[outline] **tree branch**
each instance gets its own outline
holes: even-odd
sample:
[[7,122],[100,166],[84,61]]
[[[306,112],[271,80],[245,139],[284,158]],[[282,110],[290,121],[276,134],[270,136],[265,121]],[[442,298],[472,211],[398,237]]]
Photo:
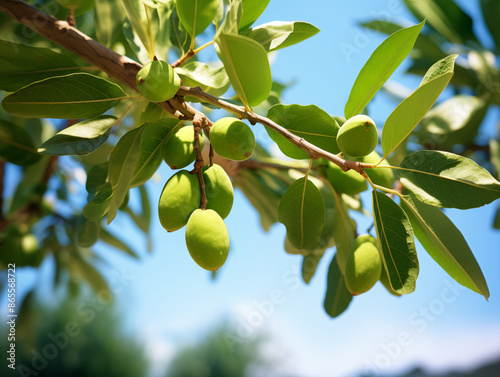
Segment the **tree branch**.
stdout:
[[[140,64],[105,47],[70,25],[65,21],[58,20],[34,7],[20,0],[0,0],[0,9],[14,19],[62,47],[84,59],[91,64],[98,67],[111,77],[116,79],[137,92],[136,79],[137,72],[142,68]],[[183,98],[186,95],[194,96],[237,115],[241,118],[248,119],[252,124],[259,123],[274,130],[308,153],[310,159],[324,158],[338,165],[345,171],[352,169],[361,173],[364,168],[369,168],[374,165],[345,160],[338,156],[325,151],[301,138],[269,119],[219,99],[204,92],[199,88],[181,87],[176,96],[167,102],[157,103],[179,119],[192,120],[196,114],[203,118],[204,127],[209,126],[213,123],[203,114],[185,102]]]

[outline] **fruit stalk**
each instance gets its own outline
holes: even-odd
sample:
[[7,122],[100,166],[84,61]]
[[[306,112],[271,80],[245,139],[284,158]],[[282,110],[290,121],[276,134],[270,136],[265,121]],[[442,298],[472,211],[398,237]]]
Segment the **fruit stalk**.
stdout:
[[202,127],[203,121],[199,115],[195,115],[193,120],[194,134],[194,140],[193,145],[196,155],[196,159],[194,165],[194,172],[198,174],[200,189],[201,192],[200,207],[204,211],[206,208],[207,200],[204,180],[202,168],[203,168],[204,164],[200,146],[200,132]]

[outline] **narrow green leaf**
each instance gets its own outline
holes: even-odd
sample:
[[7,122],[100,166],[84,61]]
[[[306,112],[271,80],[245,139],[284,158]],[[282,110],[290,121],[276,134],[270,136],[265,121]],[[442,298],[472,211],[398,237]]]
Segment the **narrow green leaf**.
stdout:
[[[331,153],[340,153],[336,141],[337,134],[340,127],[337,123],[328,113],[314,105],[305,106],[297,105],[287,105],[277,104],[270,108],[267,113],[267,117],[298,136],[319,147]],[[296,159],[307,159],[309,154],[275,131],[268,128],[265,128],[269,135],[278,145],[280,149],[286,156]]]
[[115,0],[95,0],[94,15],[94,22],[97,41],[110,49],[118,34],[121,32],[125,15],[124,10],[121,4]]
[[330,317],[335,318],[344,312],[349,305],[353,297],[346,286],[344,277],[339,268],[337,262],[337,255],[332,260],[328,271],[327,284],[327,288],[324,301],[324,308],[326,312]]
[[108,213],[110,206],[111,199],[113,195],[113,190],[110,183],[108,182],[98,191],[93,198],[83,209],[82,214],[89,220],[93,221],[97,221],[104,217]]
[[341,272],[344,273],[347,259],[355,239],[356,229],[356,225],[349,215],[347,206],[340,194],[332,188],[331,189],[335,199],[335,207],[333,215],[334,222],[334,226],[332,234],[336,245],[336,259]]
[[488,29],[495,43],[497,52],[500,51],[500,25],[498,22],[498,14],[500,14],[500,3],[496,0],[480,0],[481,7],[483,18]]
[[107,231],[106,227],[102,226],[100,230],[100,239],[104,242],[111,246],[112,246],[117,249],[123,251],[130,256],[134,258],[139,258],[137,254],[133,251],[131,247],[121,240],[114,235]]
[[384,154],[384,158],[387,158],[410,134],[429,110],[447,85],[453,75],[454,61],[458,55],[451,55],[434,64],[427,72],[420,86],[407,98],[400,103],[389,116],[384,125],[382,132],[382,139],[381,143]]
[[[105,290],[110,296],[112,292],[109,287],[106,281],[103,277],[101,273],[90,263],[86,260],[81,257],[76,257],[72,256],[70,260],[69,267],[70,272],[74,272],[82,277],[91,286],[95,293],[99,293]],[[70,255],[74,255],[72,252]]]
[[403,0],[408,8],[417,18],[421,20],[426,18],[429,26],[433,28],[439,35],[445,37],[451,43],[462,44],[466,41],[478,42],[472,28],[472,19],[461,9],[457,3],[452,0]]
[[500,229],[500,206],[499,204],[493,223],[493,227],[496,229]]
[[116,105],[126,96],[122,89],[117,85],[98,77],[84,73],[77,73],[64,76],[49,78],[31,84],[9,95],[3,99],[2,104],[6,112],[19,117],[36,118],[89,119],[95,118]]
[[465,209],[479,207],[492,202],[500,197],[500,183],[487,171],[468,158],[447,152],[437,151],[418,151],[407,156],[396,171],[404,187],[414,194],[419,200],[427,204],[439,207]]
[[17,165],[24,166],[30,165],[40,160],[40,155],[36,151],[35,147],[29,134],[22,128],[13,123],[0,119],[0,158]]
[[80,69],[76,63],[69,57],[45,48],[32,47],[19,44],[8,41],[0,40],[0,90],[11,91],[15,91],[31,83],[51,77],[63,75],[79,71]]
[[262,45],[267,52],[278,50],[298,43],[311,37],[318,33],[320,30],[313,25],[305,22],[284,22],[276,21],[257,26],[243,33],[246,36],[256,41]]
[[401,200],[401,205],[403,209],[409,217],[416,235],[422,245],[433,259],[453,278],[462,285],[482,295],[488,300],[489,292],[484,276],[474,256],[462,234],[443,212],[439,208],[422,203],[417,200],[413,200],[410,196],[404,196]]
[[324,224],[325,218],[325,206],[323,198],[318,188],[309,180],[305,178],[300,178],[289,187],[280,200],[278,209],[279,217],[279,221],[285,225],[287,230],[287,237],[294,246],[300,249],[307,249],[315,245],[316,241],[319,236]]
[[266,51],[259,43],[247,37],[236,35],[232,35],[221,33],[216,41],[216,49],[219,57],[223,63],[231,83],[236,93],[246,108],[258,105],[268,97],[272,86],[272,79],[270,67]]
[[190,36],[194,38],[196,36],[200,34],[210,25],[218,10],[220,0],[177,0],[176,5],[177,13],[182,24]]
[[126,15],[133,29],[148,53],[150,59],[152,60],[155,54],[154,47],[154,39],[150,28],[150,24],[146,6],[142,0],[122,0],[122,4]]
[[113,116],[104,115],[97,118],[83,121],[62,130],[42,144],[38,149],[38,152],[47,155],[87,155],[97,149],[106,142],[111,132],[111,127],[116,124],[117,118]]
[[373,205],[373,211],[378,242],[380,247],[382,260],[384,269],[388,275],[390,284],[394,291],[401,294],[409,294],[415,290],[415,285],[419,270],[419,266],[414,241],[414,233],[409,219],[405,212],[392,200],[384,194],[374,190],[372,195]]
[[315,273],[323,254],[318,255],[312,254],[314,255],[307,255],[303,257],[302,265],[301,270],[301,275],[303,279],[306,284],[309,284]]
[[158,168],[162,160],[162,156],[161,152],[163,144],[168,140],[170,136],[178,130],[182,126],[183,122],[173,118],[167,118],[146,124],[141,128],[144,128],[140,137],[139,154],[136,164],[130,187],[134,187],[142,185],[151,178]]
[[249,28],[259,17],[264,11],[269,4],[270,0],[242,0],[242,11],[241,18],[239,24],[239,29],[242,30]]
[[225,67],[214,68],[205,63],[197,61],[193,61],[175,69],[175,71],[179,76],[182,79],[183,85],[191,87],[199,87],[206,92],[215,96],[218,97],[222,95],[226,92],[230,85],[229,79],[224,68]]
[[[414,46],[414,49],[420,49],[425,56],[432,59],[441,59],[446,55],[438,44],[426,34],[419,34]],[[360,25],[367,28],[389,35],[399,30],[404,28],[405,26],[401,24],[380,20],[376,20],[362,23]]]
[[415,42],[424,24],[422,23],[406,28],[400,30],[389,36],[373,53],[358,75],[352,88],[344,110],[345,118],[348,119],[360,113],[406,57],[412,49]]
[[272,183],[266,181],[262,176],[266,173],[262,169],[250,170],[242,169],[238,180],[234,180],[234,185],[240,189],[245,195],[252,205],[258,212],[260,216],[260,221],[261,225],[265,231],[269,231],[270,227],[278,221],[278,208],[281,197],[288,187],[281,182],[277,175],[272,175]]
[[77,240],[78,246],[86,248],[90,248],[92,246],[98,241],[99,237],[100,226],[97,221],[92,221],[88,220],[84,215],[80,215],[78,219],[77,232]]
[[140,155],[140,147],[141,137],[145,127],[141,127],[133,129],[122,136],[111,152],[109,160],[109,179],[113,192],[110,203],[107,220],[108,224],[115,218],[118,209],[122,204],[128,192],[133,179],[136,168]]

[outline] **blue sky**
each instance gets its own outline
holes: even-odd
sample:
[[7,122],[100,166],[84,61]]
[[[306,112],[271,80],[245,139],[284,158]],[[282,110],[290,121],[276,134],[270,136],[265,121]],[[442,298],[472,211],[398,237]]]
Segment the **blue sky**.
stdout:
[[[471,366],[500,356],[500,280],[498,272],[500,232],[492,230],[491,224],[498,203],[468,211],[450,210],[446,212],[464,235],[482,268],[491,292],[489,301],[467,289],[458,287],[430,258],[419,245],[418,252],[421,268],[416,292],[401,298],[390,296],[379,283],[370,292],[355,299],[345,314],[333,321],[325,314],[322,307],[328,266],[334,252],[330,249],[323,259],[312,282],[307,286],[300,280],[300,258],[284,253],[284,226],[276,223],[267,234],[260,228],[258,215],[240,192],[235,191],[235,206],[226,221],[232,244],[229,258],[215,282],[192,261],[185,246],[183,230],[166,234],[154,215],[152,235],[155,248],[150,255],[145,251],[145,239],[133,229],[125,217],[117,217],[110,229],[125,236],[142,254],[141,261],[132,261],[116,251],[98,245],[97,250],[113,262],[115,272],[126,272],[133,276],[116,296],[130,332],[137,334],[158,368],[170,358],[179,346],[197,339],[222,320],[227,318],[243,334],[269,333],[270,339],[265,348],[266,355],[278,361],[280,373],[308,377],[331,377],[352,376],[364,370],[395,371],[419,364],[435,370]],[[322,29],[318,35],[301,44],[279,51],[273,64],[273,77],[283,82],[296,81],[283,97],[285,103],[315,104],[332,114],[341,114],[356,75],[373,51],[384,40],[381,35],[361,30],[356,24],[380,15],[391,20],[412,19],[403,9],[400,1],[363,0],[342,2],[321,0],[308,2],[273,0],[258,22],[305,20]],[[380,126],[396,104],[379,94],[369,107],[371,115]],[[147,184],[154,206],[170,171],[163,165],[159,171],[160,181]],[[415,89],[420,79],[403,76],[400,68],[392,79]],[[270,141],[260,125],[254,129],[257,138],[265,144]],[[460,1],[472,15],[477,15],[476,2]],[[372,225],[369,219],[358,218],[358,229],[362,231]],[[348,57],[341,51],[348,44],[358,49]],[[490,121],[499,117],[497,109],[489,115]],[[270,300],[278,295],[281,299],[270,305]],[[31,274],[26,274],[25,285],[29,284]],[[213,52],[207,51],[205,56],[214,56]]]

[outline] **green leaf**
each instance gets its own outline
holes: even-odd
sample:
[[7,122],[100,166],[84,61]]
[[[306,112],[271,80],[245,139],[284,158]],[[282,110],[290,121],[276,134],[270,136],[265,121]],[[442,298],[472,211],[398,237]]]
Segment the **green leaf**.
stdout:
[[131,247],[121,240],[114,235],[107,231],[106,227],[102,226],[100,230],[100,239],[104,242],[111,246],[112,246],[117,249],[123,251],[130,256],[134,258],[138,258],[138,254],[134,252]]
[[192,61],[180,67],[175,68],[175,71],[182,80],[184,86],[195,87],[199,87],[204,91],[214,96],[219,97],[226,92],[230,85],[229,79],[224,68],[225,67],[216,68],[212,67],[205,63],[197,61]]
[[51,77],[72,73],[80,70],[77,64],[69,57],[58,53],[46,48],[31,47],[15,43],[8,41],[0,40],[0,90],[11,91],[15,91],[31,83]]
[[339,268],[337,262],[337,256],[335,256],[331,263],[328,271],[327,284],[327,288],[324,301],[324,308],[327,314],[333,318],[337,317],[345,311],[349,305],[353,297],[346,286],[344,277]]
[[486,25],[495,43],[497,52],[500,51],[500,25],[498,22],[498,14],[500,14],[500,3],[496,0],[480,0],[480,2],[483,18]]
[[105,185],[108,175],[108,162],[92,166],[87,172],[86,189],[88,193],[90,198],[93,198],[97,192]]
[[125,18],[124,10],[121,4],[115,0],[95,0],[94,15],[94,22],[97,41],[107,47],[110,48],[122,30],[123,22]]
[[42,144],[38,149],[38,152],[47,155],[87,155],[97,149],[106,142],[111,132],[111,127],[116,124],[117,118],[113,116],[104,115],[97,118],[83,121],[62,130]]
[[196,36],[202,33],[210,24],[218,11],[219,5],[219,0],[177,0],[176,5],[177,13],[182,24],[190,36],[194,38]]
[[414,194],[419,200],[427,204],[439,207],[465,209],[480,207],[500,198],[500,183],[487,171],[468,158],[447,152],[437,151],[418,151],[407,156],[396,171],[404,187]]
[[318,188],[309,180],[305,178],[300,178],[289,187],[280,200],[278,209],[279,217],[279,221],[285,225],[287,230],[287,237],[294,246],[300,249],[307,249],[313,247],[316,243],[325,222],[325,206],[323,198]]
[[[331,153],[340,153],[336,141],[337,134],[340,127],[337,123],[328,113],[314,105],[305,106],[297,105],[288,105],[276,104],[268,110],[267,117],[298,136],[319,147]],[[286,156],[296,159],[305,159],[309,157],[307,152],[298,147],[276,131],[266,128],[269,135],[278,145],[280,149]]]
[[436,135],[431,140],[437,140],[440,146],[447,146],[450,148],[456,144],[463,144],[467,145],[473,142],[473,140],[488,108],[488,104],[482,99],[478,97],[465,95],[457,95],[441,103],[430,110],[423,119],[420,126],[419,133],[423,132],[422,138],[430,138],[424,133]]
[[262,45],[267,52],[278,50],[298,43],[311,37],[318,33],[320,30],[313,25],[305,22],[284,22],[276,21],[257,26],[243,33],[246,36],[256,41]]
[[97,242],[99,238],[100,228],[99,222],[95,221],[91,221],[82,215],[80,215],[78,219],[77,234],[77,240],[78,246],[86,248],[90,248],[92,246]]
[[153,29],[155,37],[155,51],[157,56],[162,57],[165,61],[167,56],[169,48],[171,47],[171,43],[170,38],[172,25],[170,25],[170,21],[172,14],[175,9],[175,1],[171,0],[166,4],[157,4],[156,10],[157,18],[158,19],[154,18],[155,22],[154,21]]
[[451,79],[453,75],[454,62],[458,55],[451,55],[434,64],[427,72],[422,81],[421,85],[408,97],[399,104],[389,116],[384,125],[382,132],[382,139],[381,143],[384,154],[384,158],[387,158],[397,147],[401,143],[406,139],[432,106]]
[[153,122],[164,118],[171,117],[172,117],[168,111],[163,108],[152,102],[148,102],[147,106],[145,108],[141,114],[140,117],[139,124],[143,124],[147,122]]
[[35,82],[11,94],[3,99],[2,104],[6,112],[19,117],[35,118],[90,119],[98,116],[118,104],[120,100],[127,96],[119,86],[101,78],[84,73],[77,73],[64,76],[50,78]]
[[220,34],[223,33],[235,35],[239,34],[239,26],[241,18],[242,12],[242,0],[231,0],[225,16],[223,24],[219,28],[214,37],[216,41]]
[[415,290],[415,285],[419,270],[419,266],[415,247],[413,230],[409,219],[405,212],[392,200],[384,194],[374,190],[372,195],[373,205],[373,211],[378,242],[380,247],[382,260],[384,269],[388,275],[390,284],[394,291],[401,294],[409,294]]
[[474,256],[462,234],[443,212],[439,208],[422,203],[417,200],[413,200],[410,196],[405,196],[401,198],[401,206],[408,216],[413,226],[415,234],[422,245],[432,258],[453,278],[462,285],[482,295],[488,300],[489,295],[489,291],[483,274]]
[[301,271],[301,275],[303,279],[306,284],[309,284],[315,273],[323,254],[318,255],[312,254],[314,255],[307,255],[303,257],[303,259]]
[[494,167],[496,172],[496,176],[500,178],[500,141],[491,139],[489,143],[490,151],[490,156],[491,154],[490,161]]
[[499,206],[494,219],[493,226],[496,229],[500,229],[500,204]]
[[122,204],[128,192],[135,174],[136,167],[139,160],[140,154],[141,137],[145,127],[141,126],[130,131],[123,135],[113,149],[110,155],[109,162],[109,179],[113,192],[108,213],[107,221],[109,225],[116,215],[118,209]]
[[223,63],[231,83],[236,93],[246,108],[258,105],[268,98],[272,85],[272,79],[270,67],[266,51],[259,43],[247,37],[236,35],[232,35],[221,33],[216,40],[216,49],[219,57]]
[[97,221],[104,217],[108,212],[110,207],[110,203],[113,195],[113,190],[110,183],[108,182],[98,191],[93,198],[83,209],[82,214],[89,220],[93,221]]
[[13,123],[0,119],[0,158],[17,165],[24,166],[30,165],[40,160],[40,155],[36,151],[35,147],[29,134],[22,128]]
[[355,238],[356,230],[356,224],[349,216],[348,209],[340,194],[336,192],[332,187],[331,189],[335,199],[335,207],[333,215],[334,221],[334,226],[332,234],[335,241],[336,249],[336,260],[341,272],[344,273],[347,260]]
[[336,218],[334,214],[336,202],[335,194],[332,190],[330,186],[324,183],[319,179],[310,176],[309,178],[320,191],[325,205],[325,219],[324,224],[320,233],[313,244],[312,244],[307,248],[301,249],[294,246],[287,237],[285,240],[285,251],[290,254],[313,255],[323,255],[325,250],[335,245],[335,242],[333,238],[333,234],[335,226]]
[[130,187],[134,187],[142,185],[151,178],[158,168],[161,162],[163,157],[161,153],[162,147],[166,140],[182,126],[183,122],[173,118],[167,118],[146,124],[141,128],[144,128],[140,137],[139,154],[136,164]]
[[[441,59],[446,55],[438,44],[426,34],[419,34],[414,46],[414,49],[418,49],[421,50],[422,54],[429,58],[436,59]],[[380,20],[376,20],[362,23],[360,25],[367,28],[372,30],[381,32],[389,35],[399,30],[404,28],[405,26],[401,24]]]
[[452,0],[404,0],[409,10],[414,14],[417,19],[422,20],[426,18],[428,25],[434,29],[440,35],[444,37],[451,43],[462,44],[466,41],[478,42],[472,28],[472,19]]
[[152,60],[155,55],[154,44],[154,40],[150,26],[148,14],[150,11],[143,2],[142,0],[122,0],[122,4],[126,15],[133,29],[148,53],[150,59]]
[[249,28],[259,17],[264,11],[269,4],[270,0],[242,0],[242,11],[241,18],[239,24],[239,29],[242,30]]
[[375,50],[358,75],[352,88],[344,110],[345,118],[348,119],[361,112],[410,52],[424,24],[422,23],[400,30],[391,35]]
[[269,231],[270,227],[278,221],[278,208],[281,197],[288,187],[288,186],[281,181],[279,175],[281,173],[272,174],[262,169],[251,170],[245,169],[241,169],[238,180],[234,180],[234,186],[239,188],[245,195],[255,209],[259,212],[261,225],[265,231]]

